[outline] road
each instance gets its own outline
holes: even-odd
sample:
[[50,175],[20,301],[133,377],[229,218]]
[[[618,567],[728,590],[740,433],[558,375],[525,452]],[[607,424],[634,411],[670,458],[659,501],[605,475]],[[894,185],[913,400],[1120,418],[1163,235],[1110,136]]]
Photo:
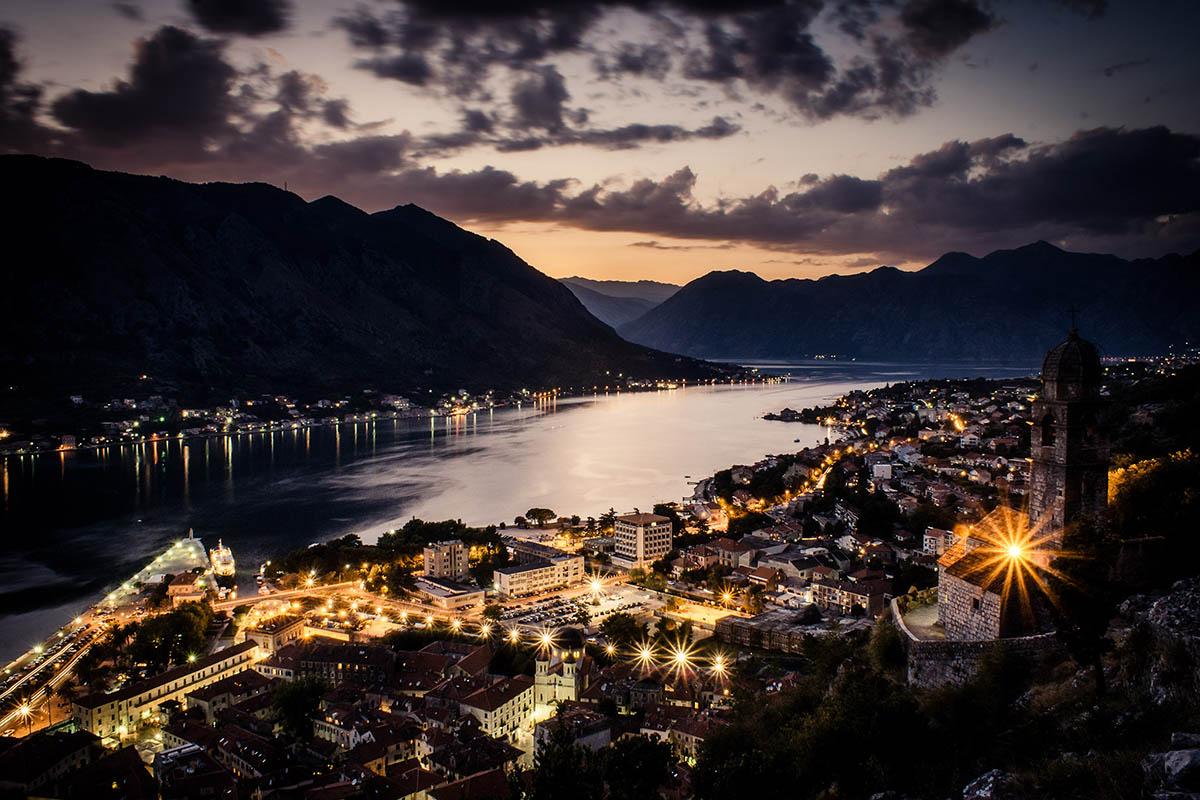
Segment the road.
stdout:
[[[116,587],[78,617],[61,628],[41,643],[12,661],[5,669],[5,676],[28,672],[0,691],[0,704],[11,705],[11,709],[0,717],[0,732],[8,730],[16,721],[20,726],[14,735],[23,735],[28,729],[26,718],[39,716],[47,699],[46,686],[57,687],[69,678],[76,664],[106,627],[134,615],[134,602],[140,593],[139,584],[146,583],[156,574],[174,574],[191,569],[209,567],[207,554],[200,539],[186,538],[177,542],[127,580]],[[69,650],[73,633],[87,628],[87,632],[73,635],[85,645],[72,654]],[[28,667],[36,662],[34,669]]]

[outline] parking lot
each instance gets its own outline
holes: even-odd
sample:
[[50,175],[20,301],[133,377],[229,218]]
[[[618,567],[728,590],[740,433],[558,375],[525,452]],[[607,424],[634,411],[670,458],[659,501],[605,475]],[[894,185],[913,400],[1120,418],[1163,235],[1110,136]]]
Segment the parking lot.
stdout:
[[532,628],[552,628],[566,626],[584,626],[581,610],[587,614],[587,624],[597,626],[614,613],[623,612],[639,617],[650,613],[662,604],[652,598],[651,593],[627,585],[618,584],[604,586],[595,591],[590,590],[534,601],[511,601],[502,605],[501,623],[511,627]]

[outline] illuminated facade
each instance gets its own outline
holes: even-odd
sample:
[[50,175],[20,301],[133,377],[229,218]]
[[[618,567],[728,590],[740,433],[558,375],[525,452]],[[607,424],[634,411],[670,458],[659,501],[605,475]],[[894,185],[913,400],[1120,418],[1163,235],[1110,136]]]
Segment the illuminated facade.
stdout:
[[653,514],[635,513],[616,517],[614,527],[614,553],[612,559],[614,565],[627,570],[648,568],[652,563],[671,551],[672,533],[671,521],[666,517]]

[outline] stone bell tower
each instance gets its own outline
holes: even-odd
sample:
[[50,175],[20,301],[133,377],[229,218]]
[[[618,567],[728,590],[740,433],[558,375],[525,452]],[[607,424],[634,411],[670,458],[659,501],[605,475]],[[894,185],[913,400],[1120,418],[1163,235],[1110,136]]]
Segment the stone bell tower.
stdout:
[[1103,372],[1097,347],[1080,337],[1073,327],[1067,339],[1049,351],[1043,363],[1041,397],[1033,403],[1033,427],[1031,438],[1030,522],[1039,536],[1050,535],[1057,541],[1062,528],[1079,514],[1099,514],[1107,505],[1107,480],[1109,461],[1109,442],[1105,416],[1107,404],[1100,394]]

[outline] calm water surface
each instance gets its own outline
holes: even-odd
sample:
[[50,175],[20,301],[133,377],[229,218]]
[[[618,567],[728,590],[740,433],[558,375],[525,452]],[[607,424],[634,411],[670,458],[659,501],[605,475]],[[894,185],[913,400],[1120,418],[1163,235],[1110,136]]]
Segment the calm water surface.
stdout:
[[127,577],[191,527],[211,548],[219,537],[233,549],[243,586],[252,591],[252,572],[270,555],[355,531],[367,541],[415,516],[427,519],[458,518],[472,525],[508,521],[532,506],[546,506],[563,515],[597,516],[611,507],[625,511],[691,495],[689,482],[736,463],[750,463],[766,454],[793,451],[825,438],[823,428],[762,420],[764,412],[820,404],[848,391],[916,377],[1028,375],[1029,368],[995,369],[881,365],[827,366],[771,364],[764,371],[789,372],[794,379],[784,384],[688,388],[684,390],[574,398],[447,419],[385,420],[279,432],[11,458],[0,463],[0,659],[7,660],[78,612],[105,588]]

